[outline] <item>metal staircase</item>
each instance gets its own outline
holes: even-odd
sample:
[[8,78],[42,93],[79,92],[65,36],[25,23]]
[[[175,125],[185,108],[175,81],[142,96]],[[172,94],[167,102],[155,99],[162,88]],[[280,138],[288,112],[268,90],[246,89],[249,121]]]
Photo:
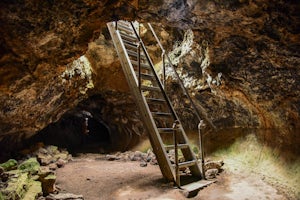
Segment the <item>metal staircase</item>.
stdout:
[[[178,187],[185,189],[192,192],[213,182],[204,180],[203,165],[199,165],[198,161],[192,150],[187,137],[179,119],[164,89],[165,69],[163,71],[163,80],[160,79],[155,70],[151,59],[142,40],[140,38],[138,29],[133,22],[121,21],[107,23],[108,28],[119,57],[125,75],[129,86],[135,99],[145,126],[148,132],[150,141],[154,152],[157,158],[163,176],[170,181],[174,181]],[[172,160],[166,152],[173,149],[175,156]],[[181,171],[189,169],[190,174],[183,176]],[[151,31],[153,31],[155,38],[158,39],[153,29],[150,24]],[[165,139],[172,137],[172,142]],[[202,156],[202,164],[204,160]],[[158,40],[160,46],[162,47]]]

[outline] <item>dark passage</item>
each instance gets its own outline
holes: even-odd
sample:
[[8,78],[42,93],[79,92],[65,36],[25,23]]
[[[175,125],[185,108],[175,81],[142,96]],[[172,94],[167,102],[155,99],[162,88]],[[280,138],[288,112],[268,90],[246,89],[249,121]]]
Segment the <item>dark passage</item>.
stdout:
[[35,142],[43,142],[44,144],[55,145],[63,148],[67,148],[70,152],[74,153],[81,152],[99,152],[104,153],[112,150],[112,146],[110,134],[110,129],[102,119],[95,117],[90,113],[86,111],[78,111],[74,113],[67,113],[57,122],[49,125],[32,138],[30,143]]

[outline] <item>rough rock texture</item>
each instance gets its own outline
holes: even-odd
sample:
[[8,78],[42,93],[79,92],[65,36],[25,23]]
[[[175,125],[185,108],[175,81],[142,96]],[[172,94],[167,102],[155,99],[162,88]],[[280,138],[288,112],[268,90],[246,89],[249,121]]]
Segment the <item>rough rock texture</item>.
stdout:
[[[299,57],[300,42],[299,23],[299,2],[291,0],[287,1],[263,0],[239,0],[223,1],[193,0],[117,1],[64,1],[6,0],[0,2],[1,44],[0,73],[0,139],[1,149],[13,147],[10,143],[32,136],[51,122],[55,122],[68,110],[72,109],[85,98],[109,91],[112,97],[120,92],[128,94],[126,83],[111,43],[105,40],[109,39],[105,26],[106,22],[118,18],[132,19],[137,18],[142,21],[153,21],[161,23],[165,26],[177,27],[181,29],[191,29],[194,36],[192,47],[193,51],[189,52],[180,61],[181,75],[191,82],[188,86],[196,100],[196,104],[203,107],[202,114],[207,116],[218,128],[252,127],[257,128],[277,128],[287,144],[298,144],[300,104],[299,99],[300,84]],[[172,32],[177,35],[172,37],[179,40],[183,38],[182,31]],[[213,83],[220,72],[221,74],[221,85]],[[89,41],[90,51],[86,53]]]
[[0,128],[0,134],[1,148],[12,148],[6,144],[13,143],[19,140],[30,137],[50,123],[58,120],[64,112],[75,106],[79,102],[88,96],[85,93],[86,89],[81,89],[86,87],[89,80],[86,73],[82,73],[68,63],[70,63],[81,56],[87,51],[88,43],[98,38],[101,27],[105,27],[105,23],[113,19],[116,15],[130,17],[134,16],[134,2],[112,1],[78,1],[74,2],[66,1],[39,1],[21,0],[19,1],[1,1],[0,5],[1,13],[0,19],[1,29],[0,92],[0,103],[1,107],[0,118],[1,123]]

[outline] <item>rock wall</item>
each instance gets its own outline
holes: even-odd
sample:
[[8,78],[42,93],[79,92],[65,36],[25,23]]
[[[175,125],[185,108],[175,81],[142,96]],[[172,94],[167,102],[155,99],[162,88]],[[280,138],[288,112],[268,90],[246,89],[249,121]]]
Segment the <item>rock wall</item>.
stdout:
[[[293,141],[299,133],[300,123],[300,104],[299,100],[300,82],[299,62],[300,62],[299,5],[298,1],[252,0],[209,1],[205,0],[163,0],[148,1],[144,0],[120,1],[61,1],[51,0],[45,1],[25,0],[5,1],[0,2],[1,44],[0,75],[0,139],[1,149],[12,147],[10,144],[31,136],[49,124],[58,120],[68,110],[74,108],[77,104],[90,96],[108,93],[112,96],[122,93],[128,94],[128,89],[113,47],[105,30],[105,23],[117,18],[136,19],[145,22],[153,22],[170,30],[174,30],[169,39],[183,40],[183,30],[191,29],[193,36],[191,50],[179,59],[178,70],[184,79],[189,81],[188,87],[198,106],[202,106],[202,114],[207,116],[218,128],[252,127],[280,129],[286,136],[288,143],[299,144],[299,140]],[[221,84],[215,84],[220,73]],[[172,41],[167,41],[170,51]],[[88,45],[90,49],[87,53]]]

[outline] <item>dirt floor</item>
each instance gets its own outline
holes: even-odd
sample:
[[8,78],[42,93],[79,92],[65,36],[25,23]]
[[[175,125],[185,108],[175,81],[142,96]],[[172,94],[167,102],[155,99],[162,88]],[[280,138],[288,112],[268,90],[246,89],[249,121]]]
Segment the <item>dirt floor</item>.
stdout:
[[[145,167],[140,167],[140,162],[130,161],[106,161],[104,155],[96,154],[83,154],[78,157],[76,157],[64,167],[57,170],[57,185],[62,192],[66,192],[83,195],[85,200],[163,200],[177,200],[186,199],[180,190],[173,187],[172,184],[165,182],[163,179],[158,165],[149,165]],[[263,177],[256,174],[231,170],[226,170],[217,177],[217,182],[201,190],[197,196],[190,199],[207,200],[255,200],[259,199],[264,200],[285,200],[290,199],[280,192],[273,186],[265,182]]]

